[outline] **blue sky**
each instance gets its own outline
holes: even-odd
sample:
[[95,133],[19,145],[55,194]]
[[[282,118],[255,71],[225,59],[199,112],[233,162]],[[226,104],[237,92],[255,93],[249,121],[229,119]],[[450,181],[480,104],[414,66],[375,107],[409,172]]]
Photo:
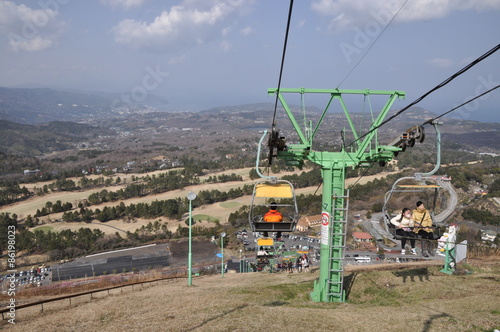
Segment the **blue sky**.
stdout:
[[[34,83],[49,87],[120,93],[139,100],[146,94],[161,95],[170,102],[169,109],[202,110],[220,106],[274,101],[273,97],[267,95],[267,89],[277,86],[289,1],[281,0],[195,0],[173,1],[147,0],[54,0],[12,1],[0,0],[0,86],[9,87]],[[396,102],[394,107],[402,108],[499,43],[500,27],[500,0],[408,0],[330,0],[296,1],[294,7],[282,83],[282,88],[334,88],[353,89],[406,90],[406,100]],[[499,51],[442,89],[437,91],[418,105],[436,113],[440,114],[500,83],[500,53]],[[494,122],[500,122],[500,93],[499,89],[454,114],[458,118]],[[358,65],[361,58],[400,8],[400,12]],[[322,101],[312,98],[311,103],[323,107]],[[358,103],[351,111],[360,111]],[[348,75],[357,63],[356,69]]]

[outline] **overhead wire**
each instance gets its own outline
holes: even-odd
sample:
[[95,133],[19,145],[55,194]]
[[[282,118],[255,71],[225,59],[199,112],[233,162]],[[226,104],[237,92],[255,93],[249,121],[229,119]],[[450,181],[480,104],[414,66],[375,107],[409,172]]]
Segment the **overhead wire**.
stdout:
[[356,142],[360,140],[366,136],[400,115],[411,107],[415,105],[421,101],[429,95],[435,91],[443,87],[473,67],[493,54],[500,49],[500,44],[497,45],[473,61],[464,67],[430,90],[405,107],[389,118],[373,128],[366,133],[360,136],[356,139],[351,142],[347,147],[352,146]]
[[[500,85],[498,85],[494,87],[475,97],[470,99],[463,103],[444,113],[427,121],[420,125],[423,126],[429,124],[438,119],[456,110],[473,101],[491,92],[500,87]],[[365,176],[368,171],[373,166],[373,162],[370,167],[360,176],[359,177],[353,185],[349,186],[348,190],[349,189],[353,188],[361,179],[361,178]]]
[[362,175],[359,176],[357,180],[356,180],[354,184],[350,185],[347,189],[351,189],[358,184],[358,183],[361,179],[362,178],[366,175],[369,170],[373,167],[374,163],[372,163],[371,162],[370,167],[367,168]]
[[500,87],[500,85],[498,85],[494,87],[475,97],[470,99],[463,103],[440,115],[424,122],[422,125],[430,124],[434,121],[456,110],[473,101],[491,92]]
[[396,17],[406,4],[409,0],[406,0],[403,4],[388,23],[387,24],[381,32],[376,38],[356,64],[349,72],[341,81],[337,86],[337,90],[340,86],[350,75],[357,67],[366,56],[369,52],[386,30]]
[[286,52],[287,43],[288,39],[290,25],[294,0],[290,0],[289,12],[288,14],[287,25],[285,35],[284,44],[281,62],[279,77],[276,95],[276,99],[275,101],[273,119],[272,126],[274,127],[275,125],[277,109],[278,100],[279,98],[279,94],[282,77]]

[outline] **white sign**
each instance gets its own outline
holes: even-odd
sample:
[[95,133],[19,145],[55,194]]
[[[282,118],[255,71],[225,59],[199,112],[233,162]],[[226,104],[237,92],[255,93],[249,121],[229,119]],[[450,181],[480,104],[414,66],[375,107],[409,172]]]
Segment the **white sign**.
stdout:
[[321,230],[321,244],[328,245],[329,243],[329,230],[330,214],[327,212],[322,212],[321,225],[322,223]]

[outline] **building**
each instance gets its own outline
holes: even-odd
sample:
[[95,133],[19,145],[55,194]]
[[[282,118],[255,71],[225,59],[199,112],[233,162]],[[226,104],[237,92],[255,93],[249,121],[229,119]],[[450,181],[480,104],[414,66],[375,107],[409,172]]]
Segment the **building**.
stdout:
[[296,229],[301,232],[305,232],[309,230],[309,228],[322,225],[321,224],[321,215],[315,215],[311,216],[301,217],[298,222]]
[[373,241],[373,238],[371,234],[367,232],[353,232],[352,235],[357,248],[363,248],[372,252],[376,251],[376,247]]
[[36,170],[24,170],[24,175],[27,176],[34,175],[38,175],[42,172],[38,169],[34,169]]
[[353,232],[352,235],[355,242],[360,243],[371,243],[373,240],[373,238],[371,234],[367,232]]
[[495,239],[498,233],[492,230],[481,230],[481,240],[484,241],[488,241],[493,242]]

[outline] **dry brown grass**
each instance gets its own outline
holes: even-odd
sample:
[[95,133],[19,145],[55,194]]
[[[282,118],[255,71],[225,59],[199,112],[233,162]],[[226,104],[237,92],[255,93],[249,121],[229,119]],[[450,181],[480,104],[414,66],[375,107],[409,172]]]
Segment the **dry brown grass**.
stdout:
[[49,331],[245,331],[257,330],[306,331],[490,331],[500,327],[500,266],[498,258],[490,261],[469,262],[467,268],[475,270],[471,275],[453,276],[441,273],[438,266],[408,266],[400,270],[372,271],[364,270],[346,271],[346,278],[352,283],[347,303],[315,303],[308,300],[313,282],[318,277],[317,273],[283,274],[252,273],[248,274],[226,274],[224,278],[219,275],[193,280],[193,286],[189,287],[186,281],[170,284],[151,285],[134,290],[115,291],[110,295],[104,294],[91,301],[88,297],[74,300],[70,306],[67,301],[45,305],[42,313],[39,307],[19,310],[16,317],[16,325],[11,327],[11,331],[26,331],[42,328]]

